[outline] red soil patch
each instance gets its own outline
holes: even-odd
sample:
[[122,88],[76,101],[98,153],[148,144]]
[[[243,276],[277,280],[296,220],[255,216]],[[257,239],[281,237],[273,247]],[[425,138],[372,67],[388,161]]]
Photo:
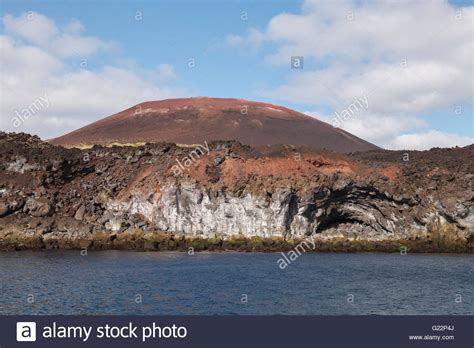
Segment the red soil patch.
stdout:
[[387,167],[382,170],[382,175],[388,178],[392,181],[396,180],[399,170],[398,166],[394,165],[392,165]]

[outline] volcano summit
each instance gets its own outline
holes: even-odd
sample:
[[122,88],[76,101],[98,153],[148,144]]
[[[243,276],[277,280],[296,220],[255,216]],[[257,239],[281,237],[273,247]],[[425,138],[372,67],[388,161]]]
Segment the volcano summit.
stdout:
[[287,108],[270,104],[239,99],[198,97],[196,98],[173,99],[145,102],[95,122],[65,135],[51,140],[52,144],[67,147],[75,147],[87,145],[103,145],[115,143],[125,144],[167,142],[182,144],[202,144],[206,141],[234,140],[255,147],[280,144],[304,146],[314,149],[325,149],[343,153],[374,150],[376,146],[345,131],[309,116]]

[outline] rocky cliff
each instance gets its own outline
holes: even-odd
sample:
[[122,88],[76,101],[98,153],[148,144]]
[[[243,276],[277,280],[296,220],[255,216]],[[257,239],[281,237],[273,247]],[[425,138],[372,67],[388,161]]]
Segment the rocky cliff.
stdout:
[[474,232],[474,147],[434,150],[422,152],[386,151],[380,150],[346,155],[289,146],[276,146],[253,148],[234,142],[214,142],[182,147],[169,143],[150,144],[134,147],[107,147],[97,146],[87,149],[69,149],[49,144],[26,134],[0,133],[0,248],[88,247],[97,248],[129,247],[144,249],[162,249],[163,243],[178,245],[180,240],[209,239],[227,240],[259,238],[267,243],[272,240],[289,241],[315,237],[321,241],[363,241],[374,244],[390,241],[422,240],[433,245],[435,236],[454,243],[454,250],[466,251],[470,234]]

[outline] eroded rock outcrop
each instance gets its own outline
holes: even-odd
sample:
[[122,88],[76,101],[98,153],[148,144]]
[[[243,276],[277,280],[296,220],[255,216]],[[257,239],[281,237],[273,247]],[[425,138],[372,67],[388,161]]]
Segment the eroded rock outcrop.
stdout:
[[173,144],[148,144],[137,147],[95,147],[82,150],[57,147],[25,134],[10,134],[0,133],[1,174],[0,179],[0,245],[4,247],[69,247],[90,246],[113,247],[115,243],[130,243],[159,232],[191,238],[198,236],[207,238],[256,237],[290,240],[308,238],[377,241],[429,238],[433,232],[444,228],[454,238],[467,240],[474,231],[474,207],[473,180],[474,146],[421,152],[374,151],[348,155],[284,146],[275,146],[256,149],[233,142],[215,142],[197,147],[180,147]]

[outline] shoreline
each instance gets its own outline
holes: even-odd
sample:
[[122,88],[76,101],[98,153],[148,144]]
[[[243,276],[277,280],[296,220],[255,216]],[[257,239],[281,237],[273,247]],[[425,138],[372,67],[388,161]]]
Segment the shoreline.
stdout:
[[[99,250],[87,250],[88,253],[91,252],[95,254],[107,253],[112,252],[140,254],[173,254],[182,255],[188,252],[187,251],[181,250],[165,250],[161,251],[139,250],[115,249],[103,249]],[[282,251],[248,251],[226,250],[215,250],[211,251],[207,250],[197,251],[194,253],[203,255],[224,254],[232,255],[253,254],[251,255],[260,254],[269,255],[273,254],[276,256],[281,255]],[[20,249],[16,250],[10,249],[0,249],[0,254],[27,253],[38,253],[49,252],[53,253],[58,252],[79,252],[83,250],[79,249]],[[332,251],[310,251],[304,254],[335,254],[339,255],[344,254],[357,255],[392,255],[397,254],[400,252],[367,251],[354,252]],[[469,256],[474,257],[474,252],[457,253],[449,252],[407,252],[406,255],[435,256],[449,256],[458,257]]]
[[279,237],[246,237],[242,236],[212,237],[207,238],[170,234],[159,232],[151,233],[122,233],[118,234],[98,233],[86,236],[76,236],[68,234],[32,234],[28,235],[8,234],[0,236],[0,251],[43,250],[85,250],[96,251],[109,250],[165,252],[173,251],[180,252],[274,252],[287,253],[296,252],[297,254],[317,252],[332,253],[393,253],[454,254],[474,254],[474,240],[461,238],[453,239],[441,236],[410,239],[396,239],[372,240],[337,238],[326,239],[322,237],[286,239]]

